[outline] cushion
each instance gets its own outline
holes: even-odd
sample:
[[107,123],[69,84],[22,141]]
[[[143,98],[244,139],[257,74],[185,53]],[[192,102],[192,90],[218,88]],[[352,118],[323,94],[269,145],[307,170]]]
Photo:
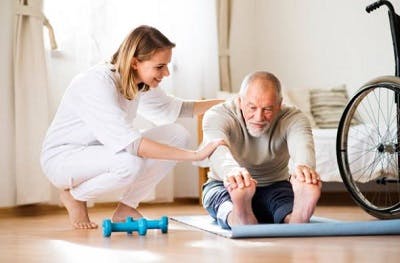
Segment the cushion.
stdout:
[[310,122],[312,128],[317,128],[313,115],[311,113],[309,94],[309,89],[294,89],[290,90],[283,88],[282,89],[283,104],[289,106],[294,106],[302,111],[308,118]]
[[320,128],[337,128],[344,109],[346,105],[348,100],[348,96],[346,88],[344,84],[337,87],[332,88],[328,89],[310,89],[309,94],[311,112],[316,124]]

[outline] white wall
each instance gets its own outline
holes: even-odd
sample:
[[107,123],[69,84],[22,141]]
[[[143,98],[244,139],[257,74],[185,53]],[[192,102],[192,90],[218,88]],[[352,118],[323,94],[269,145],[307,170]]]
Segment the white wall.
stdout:
[[[284,86],[289,89],[317,87],[329,87],[345,83],[352,93],[364,83],[375,76],[394,74],[394,60],[386,6],[382,7],[370,14],[365,11],[365,7],[374,1],[368,0],[359,0],[355,1],[341,0],[330,1],[326,0],[286,0],[282,1],[270,0],[257,0],[241,1],[234,1],[231,41],[232,69],[233,88],[237,90],[244,75],[253,70],[262,69],[275,73],[281,80]],[[399,6],[395,5],[396,10],[400,10]],[[399,4],[397,0],[392,3]]]
[[230,61],[231,75],[232,91],[238,91],[242,80],[245,75],[254,68],[256,61],[255,55],[256,55],[255,50],[259,48],[256,39],[256,33],[258,30],[255,25],[256,23],[255,18],[257,14],[256,9],[256,0],[239,0],[235,1],[233,0],[231,14],[230,39]]

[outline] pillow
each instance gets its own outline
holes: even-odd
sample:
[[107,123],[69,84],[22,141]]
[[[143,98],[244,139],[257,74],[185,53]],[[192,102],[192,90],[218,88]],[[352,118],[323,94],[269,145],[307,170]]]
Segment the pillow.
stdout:
[[290,90],[290,91],[283,88],[282,89],[282,95],[283,101],[282,103],[288,106],[294,106],[302,111],[308,118],[310,122],[312,128],[317,128],[317,126],[311,113],[310,107],[309,90],[307,89],[300,89]]
[[337,128],[344,109],[346,105],[348,100],[348,96],[346,88],[344,84],[330,89],[310,89],[309,93],[310,103],[311,112],[313,116],[317,126],[320,128]]

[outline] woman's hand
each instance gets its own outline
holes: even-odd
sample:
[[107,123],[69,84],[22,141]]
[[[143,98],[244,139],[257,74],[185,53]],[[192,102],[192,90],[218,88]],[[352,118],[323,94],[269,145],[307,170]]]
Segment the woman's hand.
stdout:
[[218,146],[222,145],[226,145],[225,141],[221,139],[220,139],[213,141],[208,143],[208,144],[201,148],[196,151],[195,152],[193,161],[198,161],[203,160],[210,156],[215,150]]

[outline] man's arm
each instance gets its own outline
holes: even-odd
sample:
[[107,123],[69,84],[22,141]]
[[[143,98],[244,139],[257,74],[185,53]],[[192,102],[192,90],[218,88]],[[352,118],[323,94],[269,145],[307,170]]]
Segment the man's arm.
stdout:
[[295,166],[294,171],[291,171],[293,177],[296,179],[307,183],[318,184],[320,180],[319,176],[315,169],[316,167],[314,144],[311,126],[309,121],[307,117],[301,112],[297,112],[290,118],[287,131],[287,140],[289,152]]
[[239,168],[239,165],[234,158],[230,150],[230,140],[229,136],[231,128],[230,119],[223,108],[219,106],[216,106],[208,111],[204,114],[202,126],[203,130],[203,145],[215,140],[220,139],[224,140],[226,143],[226,145],[217,148],[209,157],[211,172],[214,179],[224,180],[227,174],[231,169],[235,168]]
[[239,165],[233,156],[230,147],[232,147],[229,140],[229,135],[231,131],[233,123],[230,116],[220,110],[211,109],[211,110],[205,113],[203,120],[203,143],[218,139],[223,139],[226,143],[226,145],[220,145],[209,157],[212,176],[214,179],[218,179],[224,181],[225,185],[232,189],[237,187],[242,188],[245,186],[249,186],[252,179],[247,170]]

